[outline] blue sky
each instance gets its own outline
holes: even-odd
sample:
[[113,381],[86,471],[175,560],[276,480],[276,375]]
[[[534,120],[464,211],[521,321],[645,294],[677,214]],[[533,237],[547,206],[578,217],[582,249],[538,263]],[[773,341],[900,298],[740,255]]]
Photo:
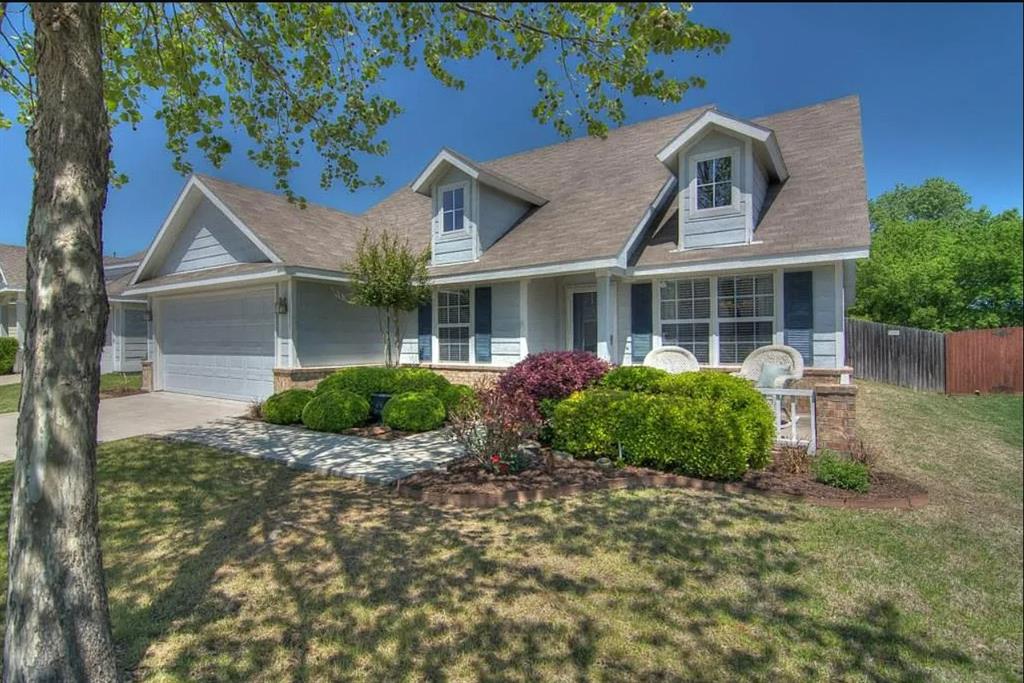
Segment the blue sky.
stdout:
[[[686,75],[697,73],[708,79],[706,90],[690,92],[680,105],[641,101],[627,102],[629,123],[708,103],[737,116],[754,117],[856,93],[861,99],[869,196],[875,196],[899,182],[913,184],[932,176],[945,176],[964,186],[976,204],[999,210],[1022,206],[1022,80],[1022,5],[959,4],[696,5],[694,19],[730,32],[733,41],[722,55],[677,58],[673,66]],[[405,112],[384,130],[393,152],[364,166],[367,175],[383,174],[386,186],[352,193],[339,187],[324,192],[318,185],[320,158],[310,152],[292,179],[295,189],[312,201],[354,212],[361,211],[411,180],[444,144],[480,161],[559,141],[552,128],[537,123],[529,114],[536,94],[531,72],[514,72],[487,58],[458,68],[468,81],[465,91],[454,91],[440,86],[423,71],[395,73],[384,87],[405,106]],[[110,192],[104,225],[106,252],[124,254],[147,247],[184,182],[171,168],[160,122],[149,120],[136,131],[121,127],[114,133],[114,159],[132,182]],[[23,244],[33,179],[21,128],[0,132],[0,202],[0,242]],[[239,145],[233,158],[217,171],[196,156],[197,170],[269,190],[274,185],[269,175],[248,165]],[[0,106],[9,111],[9,102],[0,98]]]

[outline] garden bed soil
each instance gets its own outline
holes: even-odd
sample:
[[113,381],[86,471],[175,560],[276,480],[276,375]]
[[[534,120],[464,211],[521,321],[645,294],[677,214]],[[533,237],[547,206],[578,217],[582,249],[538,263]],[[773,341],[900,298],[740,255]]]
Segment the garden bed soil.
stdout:
[[539,465],[516,474],[497,474],[485,470],[473,459],[464,459],[451,464],[445,469],[417,473],[400,481],[396,490],[400,495],[433,504],[489,508],[521,502],[537,501],[598,490],[637,488],[688,488],[730,493],[757,493],[787,497],[829,507],[903,509],[919,508],[927,503],[927,492],[919,486],[897,475],[876,471],[871,474],[871,489],[864,494],[830,487],[815,481],[806,473],[786,473],[772,468],[750,472],[739,482],[720,482],[664,473],[639,467],[604,468],[589,460],[556,459],[545,453]]

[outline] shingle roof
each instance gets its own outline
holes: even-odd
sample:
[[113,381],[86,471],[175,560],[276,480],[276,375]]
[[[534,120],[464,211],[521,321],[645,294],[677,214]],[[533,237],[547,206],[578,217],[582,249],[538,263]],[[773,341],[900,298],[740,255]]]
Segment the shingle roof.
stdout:
[[[126,288],[130,290],[178,284],[188,284],[205,280],[232,276],[253,275],[275,272],[281,269],[280,264],[268,263],[244,263],[170,274],[142,281],[131,287]],[[130,277],[126,282],[130,282]]]
[[[25,289],[27,282],[26,250],[25,246],[0,244],[0,268],[3,272],[5,287],[13,289]],[[131,279],[134,271],[130,270],[118,277],[107,282],[106,286],[108,297],[121,297]],[[140,261],[144,251],[125,257],[104,257],[104,264],[108,266]]]
[[[586,137],[475,164],[543,196],[550,201],[532,211],[475,262],[430,268],[433,275],[456,274],[616,257],[670,174],[655,157],[665,144],[710,107],[703,107],[611,130],[605,139]],[[674,204],[636,255],[635,264],[642,267],[743,257],[865,247],[870,244],[858,98],[850,97],[755,119],[751,122],[775,131],[789,172],[788,181],[772,187],[755,234],[756,244],[678,252],[675,242],[677,216]],[[430,247],[430,199],[404,187],[358,216],[310,203],[304,210],[283,197],[203,175],[198,177],[287,265],[338,270],[353,257],[362,230],[387,228],[405,236],[414,248]]]
[[196,176],[205,185],[287,265],[293,265],[338,270],[355,255],[355,248],[364,227],[361,217],[315,204],[307,204],[305,208],[289,202],[285,196],[262,191],[204,175]]

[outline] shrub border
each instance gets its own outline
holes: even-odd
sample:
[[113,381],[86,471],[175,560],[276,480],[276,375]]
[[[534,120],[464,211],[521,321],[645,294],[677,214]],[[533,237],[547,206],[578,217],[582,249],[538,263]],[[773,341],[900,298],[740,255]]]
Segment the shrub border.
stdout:
[[537,502],[597,491],[654,488],[677,488],[709,491],[728,494],[749,494],[790,500],[825,507],[854,510],[881,509],[908,511],[926,506],[929,501],[927,492],[909,496],[864,500],[857,494],[838,499],[828,499],[753,488],[740,483],[718,482],[672,474],[654,475],[632,475],[608,479],[596,484],[574,484],[524,491],[510,491],[498,494],[472,493],[449,493],[426,491],[412,487],[403,487],[400,479],[393,490],[401,497],[429,504],[465,508],[497,508],[516,504]]

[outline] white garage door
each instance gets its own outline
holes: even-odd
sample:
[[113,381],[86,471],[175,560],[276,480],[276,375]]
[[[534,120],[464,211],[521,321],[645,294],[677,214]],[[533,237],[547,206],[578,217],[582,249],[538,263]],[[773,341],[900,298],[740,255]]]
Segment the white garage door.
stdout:
[[168,391],[244,400],[262,399],[273,393],[274,339],[274,296],[272,288],[226,294],[179,297],[161,300],[159,304],[159,326],[163,381],[163,388]]

